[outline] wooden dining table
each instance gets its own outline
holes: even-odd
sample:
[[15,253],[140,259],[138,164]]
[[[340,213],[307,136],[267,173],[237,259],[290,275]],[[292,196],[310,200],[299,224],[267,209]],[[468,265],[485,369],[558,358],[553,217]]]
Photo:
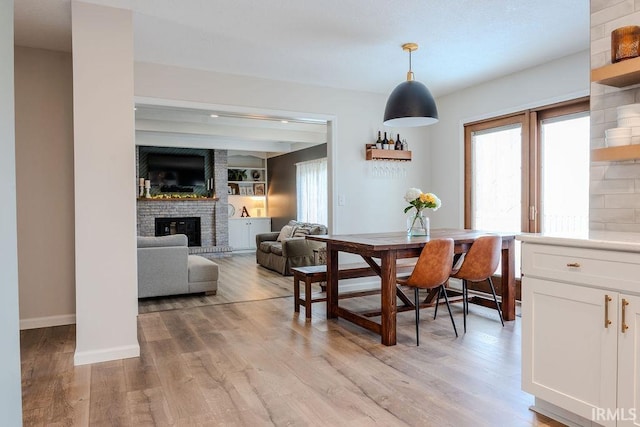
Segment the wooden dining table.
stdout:
[[[309,235],[306,239],[325,242],[327,247],[327,318],[343,318],[380,335],[382,344],[389,346],[396,345],[396,320],[398,309],[397,302],[398,298],[404,303],[404,307],[410,309],[416,305],[396,288],[396,259],[418,257],[425,244],[430,240],[442,238],[450,238],[454,240],[454,254],[466,253],[477,237],[489,234],[502,236],[501,265],[502,281],[501,306],[504,320],[515,320],[515,233],[509,233],[462,229],[432,229],[429,236],[417,236],[409,237],[406,232],[333,235]],[[361,313],[339,306],[338,289],[339,255],[340,251],[359,255],[381,279],[381,301],[379,313],[380,323],[372,320],[371,312]]]

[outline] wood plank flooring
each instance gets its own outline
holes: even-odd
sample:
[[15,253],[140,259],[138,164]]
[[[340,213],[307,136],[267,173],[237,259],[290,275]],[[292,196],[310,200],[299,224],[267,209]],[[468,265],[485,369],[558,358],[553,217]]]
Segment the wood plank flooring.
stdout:
[[[501,327],[494,310],[472,306],[468,321],[468,332],[456,339],[445,309],[434,322],[429,309],[422,310],[421,347],[415,347],[414,312],[400,313],[398,317],[398,345],[385,348],[374,334],[341,320],[325,320],[325,303],[314,304],[313,320],[306,321],[303,313],[294,315],[292,297],[169,310],[140,315],[138,320],[141,357],[73,368],[75,327],[69,326],[21,331],[24,426],[62,425],[67,426],[151,426],[155,425],[298,426],[561,426],[528,410],[533,398],[520,390],[520,319]],[[454,315],[461,330],[462,314],[460,304],[454,306]],[[369,297],[360,302],[364,308],[376,299]],[[360,304],[354,298],[348,304]]]
[[224,304],[236,302],[261,300],[273,298],[286,297],[293,295],[293,282],[291,277],[285,277],[277,273],[257,265],[254,253],[243,253],[224,258],[211,258],[219,267],[218,291],[216,295],[208,295],[200,294],[139,299],[139,313],[145,313],[210,305]]

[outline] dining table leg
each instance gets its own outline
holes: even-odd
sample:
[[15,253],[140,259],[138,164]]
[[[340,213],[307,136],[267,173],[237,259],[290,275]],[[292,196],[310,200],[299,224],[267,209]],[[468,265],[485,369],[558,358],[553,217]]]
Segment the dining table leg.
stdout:
[[338,318],[338,270],[339,272],[338,257],[339,251],[335,249],[331,243],[327,243],[327,285],[326,289],[327,305],[326,303],[327,318]]
[[502,255],[502,260],[501,264],[502,268],[502,309],[503,319],[508,321],[515,320],[516,317],[515,312],[515,239],[510,239],[506,241],[506,248],[505,246],[505,242],[503,242]]
[[384,252],[381,257],[381,343],[388,346],[396,345],[396,320],[397,313],[396,290],[396,250],[389,250]]

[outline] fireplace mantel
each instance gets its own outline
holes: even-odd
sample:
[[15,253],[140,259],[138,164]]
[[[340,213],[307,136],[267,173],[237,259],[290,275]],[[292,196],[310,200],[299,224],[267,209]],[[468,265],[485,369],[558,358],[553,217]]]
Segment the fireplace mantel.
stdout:
[[138,198],[137,201],[140,202],[215,202],[218,200],[213,198],[197,197],[199,198]]

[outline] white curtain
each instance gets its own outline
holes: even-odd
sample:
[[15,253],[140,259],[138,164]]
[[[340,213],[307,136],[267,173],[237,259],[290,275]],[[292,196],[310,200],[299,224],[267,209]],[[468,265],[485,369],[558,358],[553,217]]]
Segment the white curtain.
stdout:
[[327,171],[327,159],[325,158],[295,164],[296,165],[297,209],[297,221],[316,223],[328,225],[328,194]]

